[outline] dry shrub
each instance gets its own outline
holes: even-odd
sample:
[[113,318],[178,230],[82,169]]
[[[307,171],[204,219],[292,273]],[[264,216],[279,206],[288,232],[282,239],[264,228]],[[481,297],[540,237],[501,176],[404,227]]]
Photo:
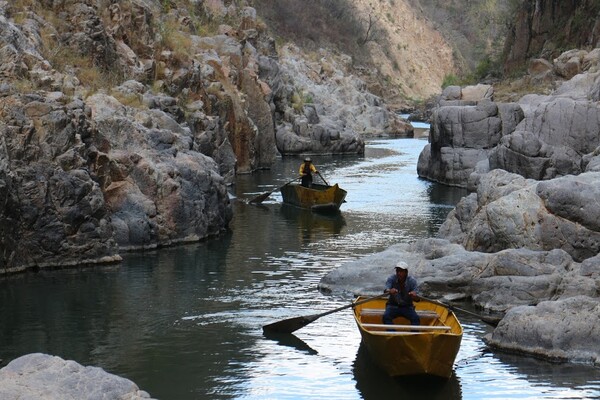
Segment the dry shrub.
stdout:
[[170,50],[174,55],[176,59],[183,60],[188,60],[192,46],[192,41],[189,35],[178,30],[178,22],[171,19],[168,19],[159,25],[160,40],[160,44],[163,50],[166,49]]
[[145,108],[143,101],[142,96],[134,93],[127,94],[117,91],[115,91],[110,94],[122,104],[126,106],[136,108],[138,109]]
[[349,54],[358,60],[364,60],[368,55],[366,50],[357,43],[366,35],[362,18],[347,0],[256,0],[253,4],[261,18],[267,21],[268,25],[273,28],[276,34],[288,38],[293,41],[308,49],[315,49],[321,47],[336,47]]

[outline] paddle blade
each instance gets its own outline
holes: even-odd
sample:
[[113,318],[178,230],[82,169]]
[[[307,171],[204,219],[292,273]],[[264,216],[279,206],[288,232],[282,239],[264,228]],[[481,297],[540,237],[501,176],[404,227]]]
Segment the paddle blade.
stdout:
[[263,326],[263,332],[291,333],[305,326],[314,321],[321,316],[321,314],[312,315],[296,317],[280,321]]
[[259,195],[250,200],[249,199],[249,203],[260,203],[262,202],[269,197],[272,193],[273,192],[267,192]]

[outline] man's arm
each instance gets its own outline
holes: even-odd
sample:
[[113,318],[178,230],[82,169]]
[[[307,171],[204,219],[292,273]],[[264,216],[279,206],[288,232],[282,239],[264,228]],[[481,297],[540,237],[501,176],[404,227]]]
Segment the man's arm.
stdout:
[[421,300],[420,299],[418,295],[419,294],[417,282],[415,278],[409,277],[407,281],[407,287],[408,293],[412,300],[417,302]]
[[[395,276],[391,276],[387,278],[385,286],[384,293],[389,293],[392,289],[393,284]],[[396,293],[392,293],[390,294],[394,294]],[[395,290],[394,288],[393,290]],[[396,292],[397,294],[397,291]]]

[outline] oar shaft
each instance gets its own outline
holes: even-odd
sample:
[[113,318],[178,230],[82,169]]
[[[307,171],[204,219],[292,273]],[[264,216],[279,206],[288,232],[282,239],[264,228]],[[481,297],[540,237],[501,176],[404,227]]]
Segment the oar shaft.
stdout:
[[357,302],[348,304],[344,306],[328,311],[322,313],[305,316],[295,317],[273,323],[263,326],[263,332],[268,332],[291,333],[305,326],[323,316],[327,315],[368,302],[387,295],[388,294],[381,294],[381,295],[370,297]]
[[366,303],[388,295],[388,294],[384,293],[382,294],[364,299],[357,302],[348,304],[344,306],[331,310],[318,314],[319,316],[320,317],[334,313],[345,309],[354,307],[358,305]]
[[319,176],[327,186],[331,186],[329,184],[321,174],[322,173],[318,172],[317,173]]
[[484,318],[483,316],[477,313],[467,310],[451,305],[432,299],[427,298],[422,296],[419,296],[420,299],[431,303],[439,305],[446,308],[450,310],[457,310],[464,313],[474,316],[478,318],[482,321],[488,324],[493,326],[497,326],[497,322]]
[[248,203],[260,203],[270,196],[274,191],[280,190],[284,187],[297,180],[301,178],[297,177],[283,185],[270,191],[266,192],[263,193],[259,195],[248,201]]

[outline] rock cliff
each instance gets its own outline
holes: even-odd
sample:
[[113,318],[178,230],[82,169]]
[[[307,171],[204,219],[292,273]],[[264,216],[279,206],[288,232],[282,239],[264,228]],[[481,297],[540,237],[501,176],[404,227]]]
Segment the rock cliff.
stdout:
[[597,1],[591,0],[578,1],[572,0],[537,0],[522,2],[505,43],[504,54],[504,70],[508,73],[526,69],[531,59],[541,58],[551,60],[563,52],[575,48],[589,49],[600,47],[600,5]]
[[278,154],[325,153],[329,154],[362,153],[366,136],[411,136],[413,131],[377,96],[368,91],[365,82],[352,73],[347,57],[321,49],[317,60],[294,46],[278,47],[249,3],[133,0],[118,2],[99,0],[64,0],[51,2],[21,1],[0,1],[0,131],[3,137],[0,146],[0,272],[4,273],[36,268],[119,261],[119,252],[203,239],[226,230],[232,214],[227,188],[236,175],[270,167]]

